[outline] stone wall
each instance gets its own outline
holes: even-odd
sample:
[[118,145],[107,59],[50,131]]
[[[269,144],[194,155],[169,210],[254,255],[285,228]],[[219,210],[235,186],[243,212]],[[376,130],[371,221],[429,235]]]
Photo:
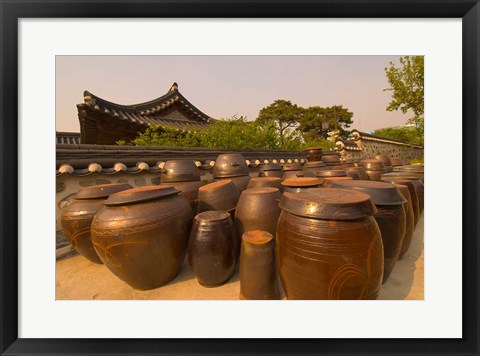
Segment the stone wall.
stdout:
[[400,157],[405,160],[411,160],[416,159],[423,158],[424,150],[418,146],[414,146],[405,144],[399,144],[383,142],[371,141],[361,139],[356,141],[357,145],[362,149],[362,153],[364,158],[373,157],[378,154],[383,154],[387,155],[391,157]]

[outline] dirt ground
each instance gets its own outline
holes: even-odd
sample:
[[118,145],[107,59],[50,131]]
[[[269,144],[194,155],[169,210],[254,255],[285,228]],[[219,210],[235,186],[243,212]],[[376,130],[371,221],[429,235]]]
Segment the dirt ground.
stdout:
[[[90,300],[94,299],[111,300],[142,300],[146,299],[157,300],[238,300],[240,287],[238,271],[227,284],[214,288],[206,288],[201,286],[194,277],[187,263],[185,262],[179,275],[170,283],[162,287],[148,291],[139,291],[132,288],[112,274],[104,265],[95,264],[80,256],[56,262],[56,300]],[[424,221],[422,216],[418,222],[410,249],[404,257],[396,263],[395,267],[388,280],[382,287],[379,299],[386,300],[424,300]]]

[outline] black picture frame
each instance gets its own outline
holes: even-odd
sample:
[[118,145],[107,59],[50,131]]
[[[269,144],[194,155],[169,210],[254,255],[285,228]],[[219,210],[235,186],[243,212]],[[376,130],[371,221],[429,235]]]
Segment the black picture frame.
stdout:
[[[138,354],[265,354],[380,355],[479,355],[479,349],[479,220],[478,216],[479,140],[479,62],[480,6],[477,0],[306,0],[197,0],[162,0],[84,1],[30,0],[24,1],[0,0],[1,22],[1,110],[0,131],[1,139],[0,202],[1,206],[0,267],[1,284],[0,317],[0,355],[55,354],[59,355]],[[462,18],[463,92],[463,232],[463,338],[459,339],[18,339],[18,325],[18,249],[17,245],[18,229],[18,96],[18,18],[84,18],[135,17],[139,18],[168,17],[245,17],[250,18],[269,17],[300,18],[304,17],[343,18],[359,17],[380,18]]]

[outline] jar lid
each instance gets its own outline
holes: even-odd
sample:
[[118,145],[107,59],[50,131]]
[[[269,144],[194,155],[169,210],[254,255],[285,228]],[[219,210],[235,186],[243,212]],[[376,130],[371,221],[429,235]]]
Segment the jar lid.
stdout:
[[393,184],[389,183],[376,181],[354,180],[347,181],[333,181],[331,187],[334,188],[339,188],[357,190],[365,193],[371,196],[372,201],[376,205],[397,205],[404,204],[406,201],[400,191]]
[[282,170],[282,166],[280,164],[276,163],[269,163],[269,164],[262,165],[260,169],[264,171],[277,170]]
[[369,195],[362,192],[348,189],[328,188],[313,188],[296,193],[285,192],[283,195],[279,205],[281,209],[293,214],[301,216],[329,220],[354,220],[373,215],[377,211]]
[[383,161],[376,159],[366,159],[361,161],[360,160],[360,165],[366,169],[367,170],[377,170],[382,171],[380,170],[385,170],[385,166],[383,162]]
[[403,166],[398,166],[394,167],[394,171],[400,171],[420,173],[424,173],[424,165],[401,165]]
[[384,177],[385,179],[385,180],[393,178],[405,179],[416,180],[421,180],[422,178],[423,177],[419,174],[412,172],[393,172],[384,174],[381,175],[381,179],[382,181]]
[[323,154],[325,155],[322,155],[322,161],[328,163],[336,163],[340,162],[340,158],[339,155],[335,154],[331,154],[327,155]]
[[251,230],[243,233],[242,237],[242,241],[243,240],[253,245],[263,245],[267,244],[274,239],[273,235],[270,233],[266,231],[260,230]]
[[294,162],[292,163],[287,163],[283,165],[283,171],[295,171],[300,170],[302,169],[302,165],[298,162]]
[[327,165],[322,161],[316,161],[312,162],[308,162],[304,164],[303,168],[313,168],[326,167]]
[[386,155],[377,155],[376,154],[375,159],[381,160],[384,164],[386,166],[392,166],[392,163],[390,157]]
[[103,204],[107,206],[112,206],[123,205],[141,202],[149,201],[176,194],[181,192],[181,191],[172,186],[161,186],[147,186],[135,188],[127,190],[117,193],[110,195],[108,199]]
[[295,170],[293,171],[287,171],[283,173],[282,179],[298,178],[309,177],[315,177],[315,172],[306,170],[307,171],[299,170],[301,171]]
[[133,188],[130,184],[126,183],[115,183],[113,184],[109,184],[97,185],[83,188],[75,195],[75,199],[79,200],[94,199],[106,198],[115,193]]
[[288,178],[284,180],[281,184],[284,186],[291,187],[297,187],[316,186],[320,185],[323,183],[323,179],[306,177],[304,178]]
[[268,194],[280,194],[280,192],[278,188],[272,187],[261,187],[257,188],[252,188],[242,191],[241,195],[249,195]]
[[321,170],[316,172],[316,176],[319,177],[342,177],[347,176],[347,174],[346,170]]

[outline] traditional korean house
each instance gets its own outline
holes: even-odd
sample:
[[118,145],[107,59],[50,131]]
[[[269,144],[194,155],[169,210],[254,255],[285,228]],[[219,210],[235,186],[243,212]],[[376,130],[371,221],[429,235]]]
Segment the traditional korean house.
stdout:
[[84,102],[77,105],[80,124],[80,140],[82,144],[112,145],[121,140],[129,141],[138,136],[139,132],[143,132],[150,126],[162,126],[182,130],[202,129],[208,126],[214,119],[201,111],[191,103],[179,92],[177,83],[174,83],[167,93],[156,99],[147,102],[131,105],[124,105],[113,103],[98,97],[88,91],[84,91]]

